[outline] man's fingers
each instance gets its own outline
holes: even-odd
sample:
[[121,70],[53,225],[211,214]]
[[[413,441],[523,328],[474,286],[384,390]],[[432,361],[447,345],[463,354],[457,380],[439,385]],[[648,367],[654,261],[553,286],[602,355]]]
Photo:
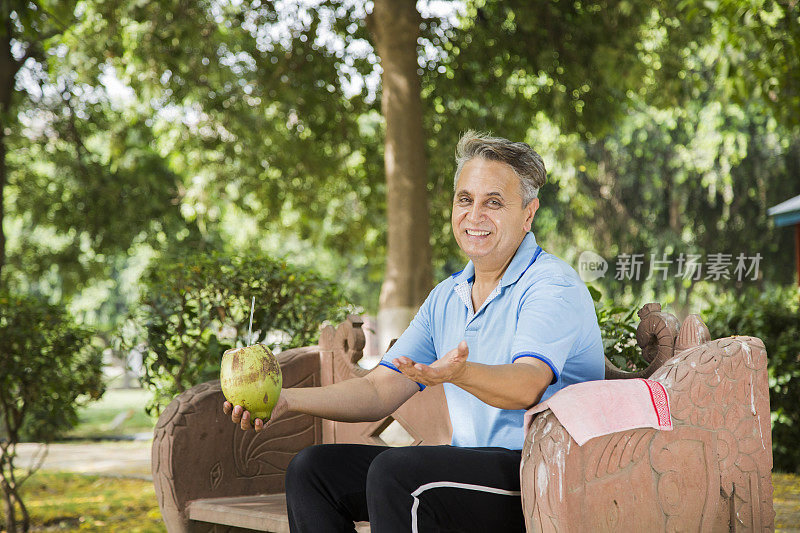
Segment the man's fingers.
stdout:
[[409,378],[414,379],[415,378],[417,374],[414,368],[410,366],[404,365],[405,366],[398,367],[398,368],[402,374]]
[[418,363],[409,366],[410,370],[409,374],[418,381],[431,378],[439,374],[440,370],[429,366]]
[[231,414],[233,407],[231,403],[227,401],[226,400],[223,404],[223,410],[224,414],[229,415]]
[[243,430],[247,430],[251,428],[250,421],[250,415],[249,411],[245,411],[242,415],[240,425]]
[[413,380],[417,381],[421,380],[422,372],[418,364],[402,363],[396,365],[403,375]]
[[[434,385],[440,382],[443,370],[436,367],[415,362],[407,358],[396,358],[394,363],[400,372],[411,380],[421,383],[426,386]],[[403,363],[402,359],[406,359],[408,361]]]
[[467,356],[469,352],[467,342],[463,340],[459,343],[458,348],[458,354],[461,355]]
[[416,374],[421,371],[422,367],[418,363],[416,364],[412,362],[407,362],[409,363],[404,363],[397,367],[404,373],[417,375]]
[[231,413],[231,417],[232,421],[236,423],[240,423],[243,412],[243,407],[239,405],[235,405],[237,406],[234,406]]
[[396,366],[400,371],[405,373],[406,372],[413,369],[414,367],[412,362],[411,361],[407,361],[397,360]]
[[254,424],[255,431],[258,432],[262,431],[264,428],[265,424],[263,420],[259,418],[256,418]]
[[455,358],[462,361],[467,359],[469,352],[467,342],[462,340],[457,347]]

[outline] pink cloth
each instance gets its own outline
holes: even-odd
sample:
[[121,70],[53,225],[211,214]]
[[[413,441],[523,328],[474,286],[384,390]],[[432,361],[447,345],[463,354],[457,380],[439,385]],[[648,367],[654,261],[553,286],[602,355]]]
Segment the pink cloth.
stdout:
[[562,389],[545,401],[528,410],[525,415],[525,433],[527,434],[534,415],[547,409],[551,409],[559,421],[578,444],[582,445],[591,438],[635,428],[648,427],[663,430],[673,430],[668,395],[663,385],[655,381],[644,379],[621,379],[592,381],[575,384]]

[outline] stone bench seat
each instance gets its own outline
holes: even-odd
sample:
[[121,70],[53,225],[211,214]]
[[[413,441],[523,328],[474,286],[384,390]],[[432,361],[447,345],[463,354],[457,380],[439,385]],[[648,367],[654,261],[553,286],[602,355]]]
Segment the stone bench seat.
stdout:
[[[570,532],[635,530],[648,531],[770,531],[774,529],[771,474],[772,462],[767,356],[761,339],[735,336],[713,340],[698,315],[691,315],[681,324],[658,304],[646,304],[639,313],[637,340],[648,368],[626,373],[606,360],[606,379],[641,377],[658,381],[667,389],[675,430],[636,429],[593,438],[579,447],[549,409],[539,414],[527,433],[520,467],[521,501],[528,531]],[[340,423],[288,412],[260,433],[243,431],[223,414],[219,381],[200,384],[176,397],[158,418],[152,449],[153,479],[162,516],[169,532],[238,533],[249,531],[289,532],[283,483],[285,471],[295,454],[309,445],[328,443],[384,444],[387,428],[401,426],[407,445],[433,445],[450,443],[451,428],[442,387],[427,387],[382,421],[358,423]],[[368,371],[358,366],[365,342],[360,317],[350,316],[342,325],[323,329],[319,345],[288,350],[278,355],[285,388],[322,386],[365,375]],[[359,532],[370,531],[368,522],[355,524]]]
[[[194,500],[187,505],[187,517],[191,521],[227,526],[256,531],[265,531],[275,533],[289,533],[289,527],[286,508],[285,493],[263,494],[251,496],[229,497]],[[358,522],[356,526],[357,533],[368,533],[370,530],[368,522]]]

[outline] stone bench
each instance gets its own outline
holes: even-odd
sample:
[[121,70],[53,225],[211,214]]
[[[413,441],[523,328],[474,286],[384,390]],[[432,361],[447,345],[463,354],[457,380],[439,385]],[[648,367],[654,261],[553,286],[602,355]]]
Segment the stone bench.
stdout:
[[[190,531],[212,531],[217,530],[232,531],[226,528],[236,528],[247,531],[266,531],[278,533],[289,533],[289,527],[287,515],[285,495],[283,493],[246,496],[214,498],[195,500],[189,503],[187,507],[187,516],[191,524]],[[357,533],[368,533],[370,529],[368,522],[360,522],[355,524]],[[206,527],[202,524],[214,524]]]
[[[752,337],[734,337],[712,340],[698,316],[692,315],[679,327],[676,317],[662,312],[658,304],[647,304],[641,311],[637,339],[649,367],[629,374],[606,362],[606,378],[647,377],[663,383],[670,397],[675,429],[669,432],[639,429],[598,437],[579,447],[549,410],[537,416],[526,438],[521,468],[522,504],[529,531],[613,531],[635,526],[639,530],[771,530],[773,522],[771,471],[772,463],[766,353],[762,341]],[[222,396],[218,381],[198,385],[175,398],[158,419],[152,449],[152,469],[157,498],[168,531],[217,532],[261,531],[288,532],[282,477],[292,457],[302,448],[319,443],[387,444],[384,439],[415,445],[449,444],[451,429],[441,386],[425,388],[388,417],[378,422],[340,423],[289,412],[261,433],[243,432],[221,412]],[[336,328],[324,328],[319,345],[288,350],[278,355],[285,387],[322,386],[367,374],[358,364],[365,343],[361,320],[353,315]],[[358,523],[357,531],[369,531],[368,523]]]

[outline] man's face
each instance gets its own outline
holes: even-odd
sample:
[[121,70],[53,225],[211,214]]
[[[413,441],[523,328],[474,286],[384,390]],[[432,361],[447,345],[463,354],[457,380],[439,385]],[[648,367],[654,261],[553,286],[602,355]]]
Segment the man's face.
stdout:
[[457,183],[452,212],[452,227],[458,245],[473,262],[489,268],[499,268],[505,266],[516,251],[526,232],[530,230],[534,214],[539,204],[538,199],[533,200],[528,206],[523,207],[519,179],[512,167],[504,163],[476,157],[468,161],[463,167]]

